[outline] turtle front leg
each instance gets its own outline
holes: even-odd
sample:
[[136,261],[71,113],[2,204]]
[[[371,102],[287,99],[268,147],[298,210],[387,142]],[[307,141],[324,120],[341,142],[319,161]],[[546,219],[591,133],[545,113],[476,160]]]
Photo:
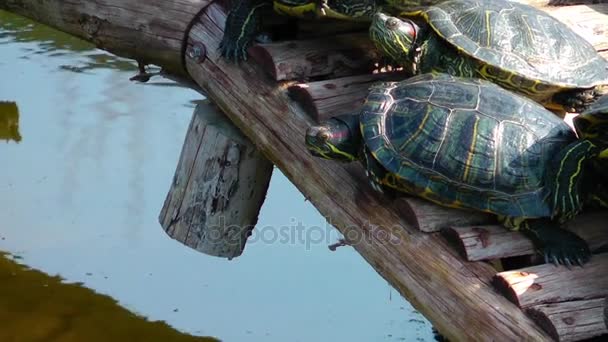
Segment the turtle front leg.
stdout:
[[574,264],[581,266],[589,260],[591,256],[591,252],[586,242],[577,235],[569,231],[562,229],[556,221],[547,219],[537,219],[533,220],[527,220],[522,223],[521,230],[527,237],[531,239],[536,248],[544,257],[546,263],[561,264],[569,267]]
[[230,61],[238,62],[243,60],[247,60],[247,49],[255,39],[259,28],[259,11],[263,8],[270,5],[269,1],[261,0],[240,0],[230,11],[226,19],[224,35],[219,45],[221,56]]
[[549,201],[553,210],[552,217],[557,218],[560,222],[571,219],[581,211],[585,199],[584,194],[585,187],[583,174],[589,163],[589,161],[598,156],[600,149],[594,144],[587,140],[577,140],[569,145],[557,154],[551,165],[547,169],[546,179],[552,190]]
[[580,89],[564,91],[558,93],[553,96],[550,107],[557,107],[572,113],[580,113],[584,111],[592,104],[600,98],[603,95],[595,89],[580,90]]

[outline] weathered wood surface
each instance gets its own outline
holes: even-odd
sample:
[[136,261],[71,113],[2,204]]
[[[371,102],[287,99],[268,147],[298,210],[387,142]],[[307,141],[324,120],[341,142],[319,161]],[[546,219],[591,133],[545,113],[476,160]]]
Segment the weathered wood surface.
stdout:
[[402,215],[413,227],[424,232],[435,232],[447,228],[451,225],[464,225],[462,226],[488,224],[496,222],[496,216],[480,212],[441,207],[425,200],[413,197],[403,197],[396,201]]
[[368,38],[368,34],[364,33],[336,35],[312,40],[297,40],[255,45],[247,51],[253,58],[274,80],[303,80],[313,77],[320,77],[333,78],[372,72],[374,68],[374,60],[378,60],[378,54],[372,43]]
[[562,342],[578,341],[606,334],[608,334],[608,328],[604,321],[605,300],[602,298],[596,299],[545,304],[533,306],[527,309],[527,313],[546,331],[557,341]]
[[363,103],[369,88],[373,83],[381,81],[397,81],[406,78],[407,74],[403,72],[391,72],[389,73],[383,73],[369,74],[339,78],[307,83],[300,83],[293,85],[288,88],[288,92],[291,97],[299,103],[306,112],[318,121],[324,120],[336,115],[353,113],[360,108]]
[[[477,225],[473,226],[451,226],[443,232],[462,255],[470,261],[475,261],[526,255],[535,253],[534,247],[530,240],[520,232],[510,231],[499,225]],[[567,224],[564,228],[574,232],[582,238],[587,241],[592,251],[608,245],[608,229],[604,226],[608,219],[608,212],[600,211],[583,214]]]
[[172,73],[183,74],[182,51],[184,36],[192,17],[208,4],[211,0],[175,0],[171,1],[159,0],[132,1],[126,0],[100,0],[92,1],[76,0],[72,1],[56,0],[41,1],[37,0],[1,0],[0,7],[9,11],[26,16],[92,42],[98,47],[124,57],[136,59],[148,64],[157,64]]
[[174,239],[196,250],[209,255],[228,258],[239,256],[244,250],[246,241],[257,221],[259,212],[265,198],[272,172],[273,166],[237,128],[215,107],[207,103],[198,103],[189,126],[176,171],[171,187],[159,216],[159,220],[166,233]]
[[520,311],[494,292],[489,283],[492,271],[489,265],[465,263],[445,245],[441,237],[419,232],[402,220],[394,205],[373,191],[359,165],[347,166],[311,157],[303,143],[303,134],[312,121],[288,99],[284,85],[274,85],[257,76],[260,72],[253,63],[242,63],[239,68],[227,64],[218,56],[216,48],[221,38],[225,14],[218,5],[211,4],[192,27],[188,42],[189,48],[204,41],[208,57],[200,63],[195,58],[186,58],[187,70],[209,95],[229,116],[310,200],[328,220],[344,234],[347,241],[393,286],[432,322],[442,334],[453,340],[547,340],[545,333]]
[[594,254],[590,261],[583,267],[573,266],[570,270],[564,266],[555,266],[551,264],[545,264],[512,271],[499,272],[494,278],[494,283],[498,290],[521,308],[526,308],[535,305],[557,302],[598,298],[603,298],[608,295],[608,253]]

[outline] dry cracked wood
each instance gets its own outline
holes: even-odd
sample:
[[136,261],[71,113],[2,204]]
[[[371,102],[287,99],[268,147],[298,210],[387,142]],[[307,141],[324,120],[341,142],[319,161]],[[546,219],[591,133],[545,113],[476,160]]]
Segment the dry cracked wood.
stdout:
[[595,299],[544,304],[533,306],[526,310],[529,315],[546,331],[557,341],[564,342],[578,341],[606,334],[608,334],[608,328],[604,320],[604,316],[605,302],[604,298]]
[[[486,260],[533,254],[535,251],[531,241],[520,232],[510,231],[499,225],[490,225],[484,226],[479,225],[475,226],[467,226],[461,227],[453,226],[443,232],[448,239],[454,243],[454,245],[462,255],[470,261]],[[608,229],[606,229],[604,222],[608,221],[608,212],[601,211],[581,215],[566,225],[565,228],[576,233],[586,241],[587,241],[593,251],[602,247],[608,245]]]
[[501,272],[494,277],[494,284],[505,296],[522,308],[527,308],[534,305],[575,300],[602,298],[608,295],[608,253],[594,255],[584,267],[573,266],[571,270],[563,266],[555,266],[551,264],[544,264],[517,270]]
[[171,187],[159,216],[159,220],[166,233],[174,239],[202,253],[231,259],[242,254],[247,239],[258,219],[259,210],[263,204],[273,170],[273,166],[237,128],[214,106],[204,102],[197,105],[188,130]]

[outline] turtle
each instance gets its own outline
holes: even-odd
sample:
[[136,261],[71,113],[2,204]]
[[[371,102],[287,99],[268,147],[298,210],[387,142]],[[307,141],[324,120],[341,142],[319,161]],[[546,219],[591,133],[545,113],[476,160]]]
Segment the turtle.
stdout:
[[420,10],[400,13],[398,17],[376,12],[370,26],[370,36],[377,48],[390,59],[417,74],[433,71],[448,73],[457,76],[483,78],[513,91],[529,97],[562,116],[565,112],[581,112],[608,89],[608,61],[601,56],[591,44],[563,23],[545,12],[525,4],[504,0],[455,0],[443,2]]
[[593,141],[597,145],[603,147],[608,147],[608,94],[606,94],[588,107],[585,111],[578,115],[573,120],[573,125],[577,134],[579,137]]
[[226,19],[225,32],[220,43],[220,51],[222,56],[229,61],[239,61],[247,59],[247,49],[255,39],[260,23],[259,11],[272,5],[276,13],[292,17],[309,19],[330,18],[344,20],[371,22],[373,14],[380,11],[388,13],[398,13],[404,10],[410,10],[442,2],[447,0],[235,0],[236,2],[229,12]]
[[383,82],[372,85],[363,105],[357,113],[337,116],[308,128],[305,135],[305,146],[313,156],[342,162],[359,161],[363,164],[373,188],[381,192],[417,196],[443,206],[493,213],[506,228],[518,230],[529,237],[548,262],[567,265],[582,264],[590,259],[588,244],[575,234],[563,229],[562,225],[580,212],[593,188],[593,180],[584,176],[588,162],[599,156],[601,149],[588,140],[578,138],[573,130],[559,117],[536,102],[483,79],[458,77],[443,73],[426,73],[398,82]]

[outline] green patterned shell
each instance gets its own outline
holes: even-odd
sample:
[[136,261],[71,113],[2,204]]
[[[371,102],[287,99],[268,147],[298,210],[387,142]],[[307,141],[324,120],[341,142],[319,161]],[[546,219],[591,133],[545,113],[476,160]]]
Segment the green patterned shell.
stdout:
[[397,179],[398,187],[443,205],[469,208],[512,217],[544,217],[552,215],[545,197],[550,194],[544,180],[545,168],[549,159],[576,138],[573,131],[561,119],[531,100],[512,93],[490,82],[478,79],[459,78],[441,74],[423,74],[398,83],[382,83],[372,88],[361,113],[361,130],[366,147],[386,170]]
[[435,31],[446,40],[461,51],[485,63],[497,67],[487,71],[501,74],[494,76],[503,79],[512,78],[513,85],[517,90],[519,83],[532,80],[547,84],[557,85],[564,88],[590,88],[608,82],[608,62],[598,54],[592,45],[564,24],[543,11],[527,5],[505,0],[458,0],[444,2],[434,6],[419,14],[424,16]]

